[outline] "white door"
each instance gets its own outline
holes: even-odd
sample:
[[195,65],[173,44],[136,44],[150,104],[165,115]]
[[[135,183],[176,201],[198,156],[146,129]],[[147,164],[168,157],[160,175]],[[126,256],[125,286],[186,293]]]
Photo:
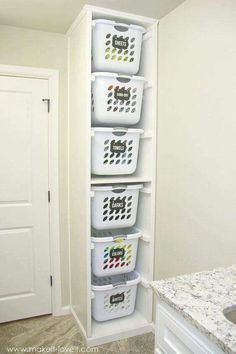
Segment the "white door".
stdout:
[[48,97],[48,80],[0,76],[0,322],[4,322],[34,316],[50,313],[51,307],[49,228],[48,185],[48,120],[47,105],[41,100]]

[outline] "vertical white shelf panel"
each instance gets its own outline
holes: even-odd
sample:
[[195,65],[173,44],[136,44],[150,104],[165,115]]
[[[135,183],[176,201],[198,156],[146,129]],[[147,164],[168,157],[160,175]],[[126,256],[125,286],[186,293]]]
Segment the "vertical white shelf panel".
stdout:
[[69,196],[70,202],[69,206],[70,238],[70,275],[71,305],[72,311],[82,330],[85,337],[91,336],[91,298],[90,294],[91,290],[90,255],[90,138],[90,85],[91,67],[90,63],[91,59],[91,12],[85,10],[79,17],[76,24],[71,30],[69,34],[69,53],[68,57],[69,65],[69,135]]
[[[153,311],[152,307],[153,301],[152,291],[148,285],[153,279],[155,220],[156,159],[157,109],[157,20],[121,12],[86,5],[68,32],[69,42],[68,56],[69,68],[69,120],[70,142],[69,154],[70,192],[70,266],[71,301],[72,312],[85,338],[87,345],[91,346],[153,331]],[[98,18],[113,20],[120,22],[137,24],[146,28],[147,32],[144,38],[140,70],[137,75],[144,76],[148,82],[144,97],[141,121],[135,126],[144,129],[144,135],[140,143],[140,153],[138,167],[134,175],[126,176],[91,176],[90,165],[91,142],[90,138],[91,122],[91,48],[92,20]],[[141,193],[136,226],[143,232],[143,236],[139,243],[138,255],[136,268],[143,280],[138,287],[135,312],[130,316],[99,323],[93,320],[91,316],[91,268],[90,229],[91,224],[90,215],[90,189],[92,184],[117,183],[134,183],[143,182],[144,188]]]

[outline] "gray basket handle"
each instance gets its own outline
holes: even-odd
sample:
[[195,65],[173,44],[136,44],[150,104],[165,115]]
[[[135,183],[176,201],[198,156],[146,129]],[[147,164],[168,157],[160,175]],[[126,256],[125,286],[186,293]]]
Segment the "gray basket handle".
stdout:
[[115,193],[122,193],[126,190],[127,186],[125,185],[115,185],[117,186],[112,186],[112,192]]
[[128,24],[127,27],[122,24],[116,23],[118,24],[114,25],[114,29],[120,32],[127,32],[129,28],[128,29]]
[[122,136],[126,134],[128,130],[128,128],[122,127],[116,127],[114,128],[113,129],[112,134],[116,136]]
[[116,78],[116,80],[122,83],[127,83],[131,81],[131,76],[119,74],[118,75]]

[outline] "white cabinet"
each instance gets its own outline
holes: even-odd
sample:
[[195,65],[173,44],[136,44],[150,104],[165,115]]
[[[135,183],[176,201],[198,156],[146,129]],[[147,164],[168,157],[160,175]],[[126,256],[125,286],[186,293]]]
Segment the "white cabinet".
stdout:
[[[147,283],[153,280],[155,221],[156,164],[157,116],[157,20],[86,5],[68,32],[69,44],[68,62],[69,68],[69,167],[70,249],[70,262],[71,308],[74,316],[79,325],[88,345],[96,345],[124,338],[149,332],[153,330],[152,306],[153,300],[152,290]],[[92,24],[95,19],[105,19],[123,23],[139,25],[147,29],[143,39],[140,69],[137,75],[144,77],[146,81],[143,97],[141,120],[134,127],[144,131],[140,140],[138,165],[134,174],[123,176],[115,175],[111,176],[91,175],[91,129],[93,125],[91,118],[91,75]],[[136,269],[141,276],[142,282],[138,285],[135,310],[132,315],[125,317],[102,322],[97,322],[92,319],[91,312],[92,296],[91,281],[91,190],[96,186],[103,184],[140,184],[144,185],[140,191],[138,212],[135,227],[143,232],[139,242]]]
[[171,308],[165,304],[157,304],[157,310],[156,337],[155,352],[159,354],[163,353],[168,354],[224,354],[221,350],[191,324],[187,322],[184,318]]

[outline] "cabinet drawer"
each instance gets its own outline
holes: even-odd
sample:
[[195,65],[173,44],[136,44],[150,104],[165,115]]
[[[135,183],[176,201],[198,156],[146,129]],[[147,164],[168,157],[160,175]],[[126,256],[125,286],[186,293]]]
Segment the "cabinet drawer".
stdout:
[[165,309],[162,305],[158,305],[157,316],[157,329],[156,338],[158,346],[167,354],[213,354],[213,352],[206,347],[204,343],[203,343],[191,332],[181,322]]

